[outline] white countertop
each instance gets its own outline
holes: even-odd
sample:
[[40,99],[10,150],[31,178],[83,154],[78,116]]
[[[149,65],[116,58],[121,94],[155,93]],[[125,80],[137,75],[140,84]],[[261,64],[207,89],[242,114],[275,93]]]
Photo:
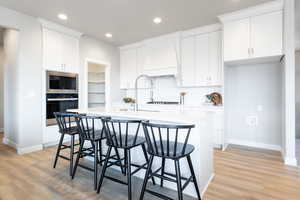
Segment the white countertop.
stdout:
[[158,111],[160,112],[154,111],[132,111],[124,109],[116,108],[106,108],[102,107],[102,108],[77,109],[71,109],[67,111],[72,112],[73,112],[89,114],[93,115],[106,116],[122,118],[128,118],[141,119],[159,121],[171,122],[184,123],[189,123],[187,124],[195,123],[195,121],[204,120],[207,115],[211,113],[210,111],[200,110],[178,110]]

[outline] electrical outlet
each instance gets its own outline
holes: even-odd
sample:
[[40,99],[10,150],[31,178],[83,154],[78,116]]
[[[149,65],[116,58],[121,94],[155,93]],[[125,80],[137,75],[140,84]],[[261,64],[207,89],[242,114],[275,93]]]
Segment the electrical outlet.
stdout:
[[262,105],[258,105],[257,107],[257,111],[260,112],[264,111],[263,110],[263,106]]
[[246,124],[250,127],[257,127],[258,125],[258,117],[256,116],[247,116],[246,119]]

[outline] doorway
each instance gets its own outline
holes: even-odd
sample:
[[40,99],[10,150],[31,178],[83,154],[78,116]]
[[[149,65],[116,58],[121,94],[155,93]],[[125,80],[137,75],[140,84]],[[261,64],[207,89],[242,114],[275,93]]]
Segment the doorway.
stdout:
[[111,105],[110,96],[110,64],[105,62],[92,60],[93,59],[86,59],[85,72],[86,70],[86,81],[85,96],[86,94],[85,103],[85,108],[100,108],[107,107]]

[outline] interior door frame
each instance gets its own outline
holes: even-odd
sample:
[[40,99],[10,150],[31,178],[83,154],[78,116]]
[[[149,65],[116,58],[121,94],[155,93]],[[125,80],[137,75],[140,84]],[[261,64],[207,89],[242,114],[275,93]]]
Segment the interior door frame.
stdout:
[[[111,107],[111,90],[110,86],[111,68],[111,64],[108,62],[102,60],[98,60],[90,58],[85,58],[84,71],[84,77],[83,82],[84,82],[83,86],[84,88],[84,92],[83,96],[85,100],[83,104],[83,108],[86,109],[88,108],[88,64],[91,63],[102,65],[106,66],[105,67],[105,106],[106,108]],[[82,105],[80,102],[79,105]]]

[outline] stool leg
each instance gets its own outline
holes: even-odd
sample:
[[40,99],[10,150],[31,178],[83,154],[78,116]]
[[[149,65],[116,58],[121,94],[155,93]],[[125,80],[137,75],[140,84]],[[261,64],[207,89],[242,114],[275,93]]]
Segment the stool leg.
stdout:
[[62,132],[60,139],[56,154],[54,163],[53,168],[55,168],[57,163],[58,158],[60,154],[61,148],[64,138],[64,134]]
[[71,137],[70,152],[70,168],[69,172],[70,176],[72,176],[73,170],[73,164],[74,150],[74,137],[76,136],[72,135]]
[[197,195],[199,200],[201,200],[201,197],[199,189],[196,178],[193,167],[190,155],[188,155],[187,158],[188,164],[191,172],[192,178],[193,176],[193,181],[196,191]]
[[77,156],[73,170],[72,177],[73,180],[75,175],[77,169],[78,163],[79,165],[79,160],[81,156],[83,149],[84,144],[84,140],[82,140],[80,144],[79,152],[78,152]]
[[[165,158],[162,158],[162,163],[161,176],[163,176],[165,171]],[[161,181],[160,186],[163,187],[163,180],[165,179],[161,178]]]
[[154,156],[152,155],[151,154],[150,159],[145,175],[143,183],[141,192],[139,200],[143,200],[145,192],[149,177],[150,172],[152,167],[153,161]]
[[98,171],[98,141],[97,141],[95,142],[94,143],[94,190],[98,189],[97,188]]
[[124,170],[124,175],[128,174],[127,173],[127,166],[126,168],[127,164],[127,154],[125,148],[124,150],[124,167],[125,165]]
[[102,166],[102,159],[103,155],[102,148],[102,140],[99,140],[99,148],[100,158],[99,162],[100,160],[100,166]]
[[183,198],[182,189],[181,180],[180,167],[179,160],[174,160],[175,164],[176,178],[177,182],[178,198],[180,200],[184,199]]
[[100,191],[103,181],[107,167],[108,162],[110,157],[112,147],[110,146],[108,146],[108,148],[104,164],[102,168],[102,170],[99,182],[98,184],[97,193],[100,193]]
[[[146,149],[145,144],[142,144],[142,148],[144,155],[145,158],[148,165],[149,165],[149,160]],[[152,179],[153,185],[155,185],[155,181],[153,176]],[[150,168],[150,173],[152,173],[152,171]]]
[[119,154],[118,150],[115,146],[115,149],[114,147],[117,158],[119,161],[120,166],[121,170],[121,171],[125,176],[126,174],[125,169],[123,167],[120,155]]
[[131,160],[130,149],[128,149],[126,150],[127,166],[127,175],[128,191],[128,199],[131,200],[132,198],[131,182]]

